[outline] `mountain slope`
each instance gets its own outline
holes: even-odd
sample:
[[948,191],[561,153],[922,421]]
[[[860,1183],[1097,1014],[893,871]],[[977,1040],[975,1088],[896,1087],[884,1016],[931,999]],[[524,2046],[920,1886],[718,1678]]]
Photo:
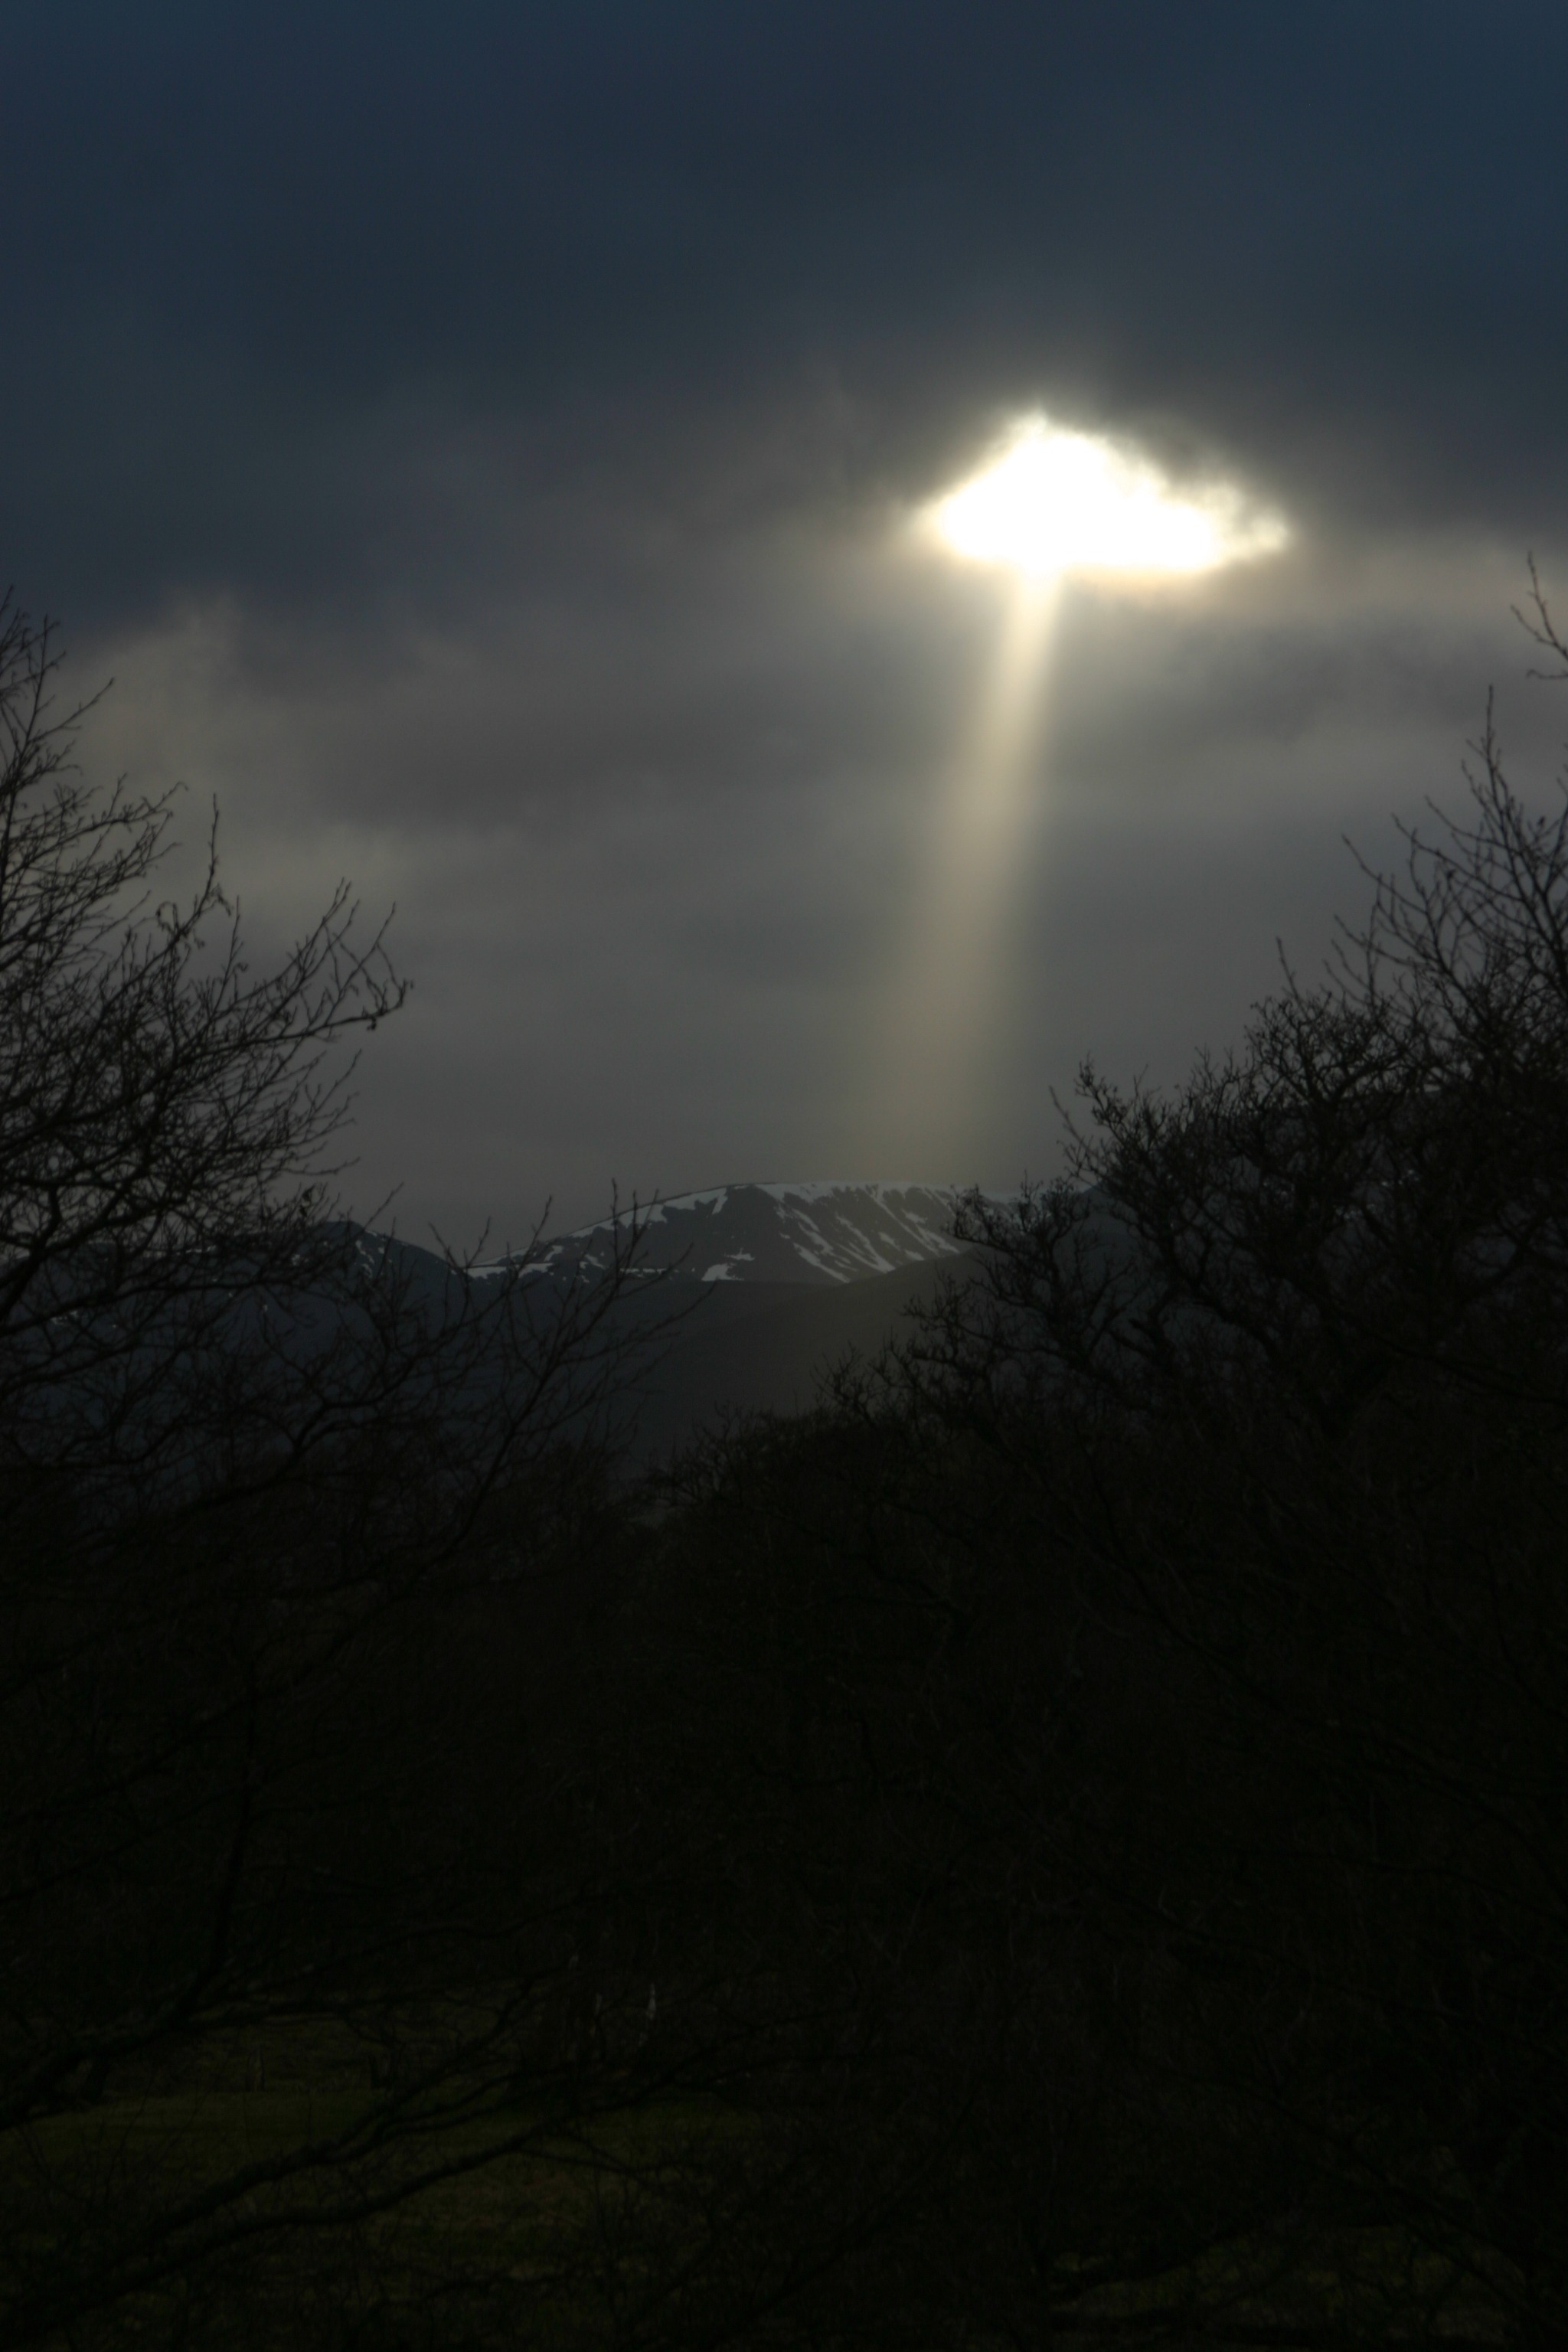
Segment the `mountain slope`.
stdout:
[[[735,1183],[679,1196],[637,1212],[644,1229],[635,1265],[606,1328],[625,1346],[622,1427],[633,1463],[648,1466],[729,1415],[762,1411],[789,1413],[810,1408],[822,1375],[850,1351],[870,1358],[896,1333],[910,1305],[932,1298],[944,1277],[969,1278],[978,1261],[951,1230],[961,1188],[894,1183],[818,1181],[800,1183]],[[510,1273],[524,1276],[519,1307],[542,1328],[578,1290],[607,1272],[628,1221],[604,1220],[543,1242],[519,1257],[472,1270],[480,1297]],[[438,1258],[415,1245],[384,1242],[431,1303],[452,1297],[453,1274]]]
[[944,1280],[963,1281],[976,1270],[976,1258],[964,1255],[905,1265],[854,1284],[769,1284],[714,1286],[637,1382],[631,1455],[642,1466],[657,1464],[703,1432],[734,1416],[763,1412],[792,1414],[812,1407],[825,1374],[851,1353],[870,1360],[901,1329],[910,1306],[931,1301]]
[[[900,1267],[957,1255],[963,1246],[952,1237],[952,1214],[962,1195],[960,1188],[879,1182],[819,1181],[797,1183],[734,1183],[658,1202],[639,1213],[647,1222],[638,1266],[648,1273],[676,1268],[702,1283],[775,1283],[819,1286],[845,1285],[885,1275]],[[595,1271],[609,1260],[616,1227],[607,1219],[540,1244],[527,1255],[527,1265],[554,1275],[572,1267]]]

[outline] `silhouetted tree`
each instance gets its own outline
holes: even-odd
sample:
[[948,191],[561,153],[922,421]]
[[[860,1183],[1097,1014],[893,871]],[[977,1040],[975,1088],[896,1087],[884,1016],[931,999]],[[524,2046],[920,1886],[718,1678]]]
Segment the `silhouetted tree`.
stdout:
[[[330,1158],[347,1105],[340,1045],[403,1002],[379,933],[360,945],[347,888],[275,971],[252,971],[213,857],[186,903],[154,899],[172,803],[86,786],[70,765],[77,711],[52,705],[59,664],[49,633],[7,604],[0,620],[0,2342],[109,2340],[119,2327],[192,2330],[226,2278],[223,2328],[305,2341],[322,2245],[353,2282],[379,2213],[593,2111],[574,1990],[592,1938],[603,2076],[643,2004],[592,1890],[637,1883],[605,1720],[610,1593],[623,1546],[601,1466],[624,1337],[615,1314],[639,1228],[630,1216],[604,1276],[560,1283],[514,1269],[487,1278],[363,1233],[334,1208]],[[223,2093],[267,2080],[275,2094],[247,2146]],[[323,2305],[322,2341],[346,2318]]]
[[[1234,2242],[1221,2301],[1257,2266],[1279,2265],[1275,2310],[1310,2326],[1306,2268],[1364,2269],[1346,2307],[1362,2328],[1508,2329],[1553,2340],[1568,2318],[1562,2205],[1568,2189],[1568,1850],[1563,1842],[1568,1608],[1561,1556],[1568,1472],[1568,809],[1532,816],[1510,789],[1489,724],[1466,819],[1410,835],[1405,870],[1376,881],[1372,915],[1320,988],[1288,981],[1225,1062],[1205,1061],[1171,1097],[1121,1092],[1086,1069],[1068,1179],[1006,1211],[973,1199],[961,1228],[984,1255],[984,1280],[947,1298],[900,1360],[900,1410],[977,1445],[1034,1513],[1041,1569],[1069,1580],[1100,1642],[1110,1632],[1142,1696],[1121,1755],[1096,1768],[1103,1826],[1068,1883],[1097,1889],[1126,1957],[1150,1986],[1140,2081],[1176,2085],[1216,2121],[1209,2175]],[[1001,1788],[1029,1786],[1033,1749],[998,1757]],[[1205,2309],[1188,2277],[1172,2301],[1170,2325]]]
[[[711,1973],[754,2005],[732,2095],[757,2118],[760,2156],[801,2150],[830,2196],[752,2227],[752,2274],[778,2280],[781,2340],[840,2344],[1199,2338],[1290,2347],[1428,2335],[1451,2343],[1558,2341],[1568,2320],[1567,2196],[1568,1585],[1568,804],[1532,815],[1511,790],[1489,724],[1466,817],[1420,829],[1321,986],[1286,979],[1235,1052],[1163,1097],[1086,1073],[1067,1178],[1005,1207],[975,1195],[959,1225],[979,1259],[879,1367],[847,1370],[812,1420],[742,1431],[693,1463],[663,1537],[672,1674],[686,1677],[675,1752],[706,1868]],[[732,2303],[736,2340],[772,2340]]]

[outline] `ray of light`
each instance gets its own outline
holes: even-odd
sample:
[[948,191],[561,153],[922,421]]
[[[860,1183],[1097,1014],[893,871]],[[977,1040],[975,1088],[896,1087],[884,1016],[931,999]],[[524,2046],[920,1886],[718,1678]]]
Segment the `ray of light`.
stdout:
[[1043,677],[1064,581],[1086,573],[1106,585],[1176,587],[1218,567],[1274,553],[1289,542],[1287,522],[1227,482],[1212,479],[1184,490],[1132,444],[1068,430],[1037,414],[1014,425],[986,467],[921,510],[921,530],[952,556],[1006,568],[1016,576],[994,662],[936,814],[927,854],[926,883],[896,956],[873,1053],[879,1152],[929,1178],[975,1176],[1005,1035],[1002,986],[1027,806],[1026,784],[1042,700]]
[[880,1153],[937,1178],[963,1172],[996,1081],[998,931],[1005,928],[1020,838],[1024,782],[1042,708],[1045,662],[1059,598],[1058,582],[1031,576],[1009,598],[998,644],[967,735],[936,802],[923,856],[926,879],[898,946],[872,1050],[874,1117]]

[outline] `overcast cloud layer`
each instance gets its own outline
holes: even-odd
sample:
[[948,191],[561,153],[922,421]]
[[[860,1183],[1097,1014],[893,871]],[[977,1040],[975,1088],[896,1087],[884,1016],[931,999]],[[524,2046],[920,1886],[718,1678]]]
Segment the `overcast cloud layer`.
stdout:
[[[1459,762],[1492,682],[1521,782],[1549,788],[1568,698],[1524,680],[1530,649],[1509,617],[1533,550],[1568,607],[1568,215],[1560,136],[1568,22],[1560,7],[1139,0],[1083,5],[561,0],[548,5],[90,6],[0,0],[9,334],[0,384],[0,571],[66,623],[78,685],[118,679],[90,730],[93,763],[220,797],[228,869],[260,946],[281,940],[349,872],[416,981],[411,1007],[366,1053],[355,1194],[365,1208],[398,1182],[404,1228],[521,1238],[548,1193],[569,1219],[624,1189],[822,1175],[1000,1181],[1054,1161],[1050,1097],[1090,1051],[1115,1072],[1176,1076],[1197,1044],[1234,1038],[1283,940],[1308,971],[1363,891],[1340,838],[1390,855],[1389,815],[1461,791]],[[1289,554],[1159,599],[1070,588],[1043,685],[1027,821],[995,937],[998,983],[983,1087],[917,1167],[869,1070],[939,801],[986,672],[1005,591],[915,544],[910,512],[973,464],[1006,415],[1038,404],[1087,427],[1132,434],[1178,470],[1223,467],[1292,518]]]

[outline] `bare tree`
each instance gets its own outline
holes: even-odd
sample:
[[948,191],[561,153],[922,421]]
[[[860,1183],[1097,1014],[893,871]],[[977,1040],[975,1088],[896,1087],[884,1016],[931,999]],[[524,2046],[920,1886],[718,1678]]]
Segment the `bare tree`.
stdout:
[[[1373,908],[1321,986],[1286,983],[1257,1013],[1241,1048],[1164,1097],[1084,1074],[1068,1179],[1006,1210],[975,1198],[962,1227],[985,1260],[982,1283],[948,1297],[903,1351],[893,1392],[928,1440],[973,1444],[1036,1523],[1041,1570],[1079,1594],[1087,1641],[1112,1643],[1142,1697],[1121,1754],[1099,1759],[1100,1844],[1068,1874],[1115,1925],[1123,1983],[1142,1974],[1143,2086],[1207,2106],[1214,2230],[1230,2242],[1208,2306],[1200,2270],[1171,2270],[1165,2298],[1095,2326],[1210,2327],[1245,2302],[1248,2341],[1321,2322],[1304,2274],[1338,2275],[1356,2327],[1553,2337],[1568,2312],[1560,2204],[1568,2179],[1568,2079],[1562,2040],[1568,1872],[1562,1822],[1568,1632],[1559,1555],[1568,1465],[1568,797],[1535,814],[1513,793],[1490,722],[1477,748],[1468,813],[1409,831],[1402,869],[1373,877]],[[1029,1786],[1028,1746],[998,1765],[999,1785]],[[1070,2329],[1080,2301],[1058,2286],[1056,2325]]]
[[[71,763],[79,709],[59,709],[54,638],[7,604],[0,625],[0,1484],[6,1534],[0,1597],[0,2343],[191,2318],[206,2281],[247,2263],[277,2289],[279,2246],[353,2245],[396,2202],[523,2147],[595,2107],[572,2021],[584,1948],[596,1938],[601,2043],[616,2054],[617,2002],[646,2003],[600,1915],[623,1829],[602,1732],[608,1588],[624,1545],[602,1465],[628,1339],[618,1313],[641,1224],[622,1217],[608,1268],[556,1281],[519,1265],[489,1275],[367,1234],[341,1215],[331,1191],[353,1041],[404,1002],[379,930],[363,938],[347,887],[275,970],[253,971],[213,855],[187,901],[156,898],[173,803],[87,786]],[[268,2071],[297,2089],[263,2150],[191,2126],[201,2103]],[[279,2340],[300,2340],[300,2313],[272,2294]]]
[[1300,2351],[1334,2343],[1554,2344],[1568,2323],[1563,2209],[1568,2187],[1567,1625],[1561,1531],[1568,1517],[1568,795],[1539,813],[1514,793],[1490,723],[1475,750],[1468,807],[1415,827],[1321,985],[1286,976],[1234,1052],[1162,1096],[1084,1073],[1067,1180],[1005,1205],[974,1195],[960,1225],[979,1258],[879,1367],[847,1370],[811,1420],[743,1430],[693,1464],[661,1537],[674,1672],[688,1677],[675,1780],[700,1815],[732,2006],[757,2017],[734,2096],[759,2123],[746,2152],[835,2184],[822,2205],[758,2196],[748,2275],[785,2283],[766,2324],[730,2303],[736,2341],[855,2344],[1224,2341]]

